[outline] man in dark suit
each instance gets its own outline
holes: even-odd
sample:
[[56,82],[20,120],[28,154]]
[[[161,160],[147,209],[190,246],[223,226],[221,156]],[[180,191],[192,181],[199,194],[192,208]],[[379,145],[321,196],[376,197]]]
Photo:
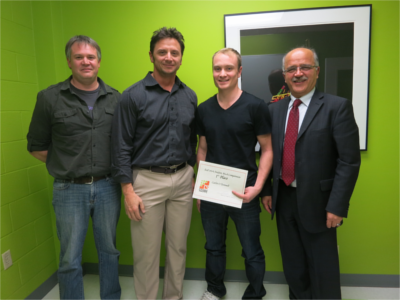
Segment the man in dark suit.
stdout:
[[287,53],[283,60],[283,75],[292,95],[269,105],[272,123],[272,141],[274,154],[273,163],[273,181],[272,196],[263,197],[263,205],[272,216],[277,213],[277,224],[284,271],[289,287],[289,299],[341,299],[339,264],[336,231],[342,223],[342,219],[347,216],[351,196],[358,176],[360,164],[359,139],[358,128],[355,121],[351,102],[346,99],[320,92],[314,88],[320,71],[317,55],[313,49],[297,48]]

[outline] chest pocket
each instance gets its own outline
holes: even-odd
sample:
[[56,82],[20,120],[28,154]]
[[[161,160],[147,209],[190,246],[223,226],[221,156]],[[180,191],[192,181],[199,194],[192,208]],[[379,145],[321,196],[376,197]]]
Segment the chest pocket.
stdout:
[[54,115],[54,116],[57,120],[61,118],[68,118],[73,116],[77,114],[77,109],[70,109],[68,110],[64,110],[55,112]]
[[53,133],[59,134],[61,136],[68,136],[73,135],[80,134],[84,128],[82,120],[80,120],[79,115],[77,109],[69,109],[67,110],[61,110],[54,112],[54,116]]
[[105,110],[105,112],[107,117],[111,117],[112,118],[114,114],[115,108],[106,107]]
[[104,112],[105,110],[104,123],[102,118],[99,119],[99,123],[97,124],[98,128],[110,134],[111,132],[112,121],[114,114],[115,108],[113,107],[105,107]]

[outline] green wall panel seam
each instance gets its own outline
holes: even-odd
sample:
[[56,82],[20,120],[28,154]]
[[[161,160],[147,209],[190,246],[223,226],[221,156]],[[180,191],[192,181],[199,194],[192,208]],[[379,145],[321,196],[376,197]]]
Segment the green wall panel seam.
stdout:
[[27,82],[26,82],[19,80],[15,80],[1,79],[1,81],[8,82],[25,83],[23,84],[37,85],[37,83]]
[[2,51],[6,51],[11,53],[23,55],[28,56],[32,58],[37,58],[35,57],[37,56],[28,54],[20,52],[19,52],[12,50],[7,49],[2,47],[0,47]]
[[[42,268],[37,272],[35,276],[31,277],[25,284],[21,285],[21,287],[12,293],[14,294],[18,293],[21,290],[27,285],[29,284],[31,280],[35,279],[35,277],[37,277],[40,273],[42,271],[46,268],[52,264],[56,262],[56,260],[52,260],[51,262]],[[20,274],[21,283],[22,281],[22,275],[20,271]],[[29,295],[31,292],[28,293],[28,294]],[[40,286],[39,284],[38,288]]]
[[[29,226],[34,227],[34,223],[33,225],[31,224],[42,218],[46,216],[47,214],[41,216],[35,220],[29,223],[24,226],[19,228],[16,230],[13,229],[12,232],[2,237],[1,237],[0,241],[4,238],[11,234],[15,233],[16,231],[23,230],[24,228]],[[51,238],[53,238],[53,236],[38,244],[37,245],[37,241],[36,244],[35,248],[28,252],[24,254],[24,255],[17,259],[13,259],[13,263],[14,261],[16,262],[32,251],[36,249],[39,246]],[[5,205],[4,206],[11,204],[9,203]],[[3,206],[0,208],[3,209]]]

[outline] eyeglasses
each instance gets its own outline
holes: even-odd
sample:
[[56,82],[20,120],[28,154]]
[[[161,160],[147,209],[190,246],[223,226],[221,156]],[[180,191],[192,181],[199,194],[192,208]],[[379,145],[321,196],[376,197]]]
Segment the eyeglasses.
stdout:
[[295,73],[299,68],[300,70],[300,72],[307,72],[314,68],[318,69],[317,68],[320,66],[306,65],[302,65],[298,67],[294,66],[292,66],[283,71],[284,74],[288,73],[291,74]]

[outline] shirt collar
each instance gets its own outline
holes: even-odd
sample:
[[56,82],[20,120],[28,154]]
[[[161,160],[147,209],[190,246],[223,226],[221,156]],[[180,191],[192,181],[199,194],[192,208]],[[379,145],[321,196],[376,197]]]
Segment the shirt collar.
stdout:
[[296,99],[300,99],[302,102],[302,104],[306,105],[308,107],[313,95],[315,91],[315,86],[309,93],[299,98],[297,98],[292,95],[291,96],[290,95],[291,99],[289,103],[289,108],[293,106],[293,104]]
[[[155,80],[151,74],[154,72],[149,71],[145,78],[144,77],[144,82],[145,86],[152,86],[159,85],[159,83]],[[181,86],[182,84],[182,83],[178,77],[179,76],[175,76],[175,83],[177,86]]]
[[[100,91],[99,95],[107,94],[108,93],[112,93],[112,91],[110,87],[106,85],[105,84],[98,76],[97,79],[101,88],[100,87]],[[72,74],[68,79],[63,82],[61,86],[61,90],[68,90],[72,93],[73,93],[70,88],[70,82],[72,78]]]

